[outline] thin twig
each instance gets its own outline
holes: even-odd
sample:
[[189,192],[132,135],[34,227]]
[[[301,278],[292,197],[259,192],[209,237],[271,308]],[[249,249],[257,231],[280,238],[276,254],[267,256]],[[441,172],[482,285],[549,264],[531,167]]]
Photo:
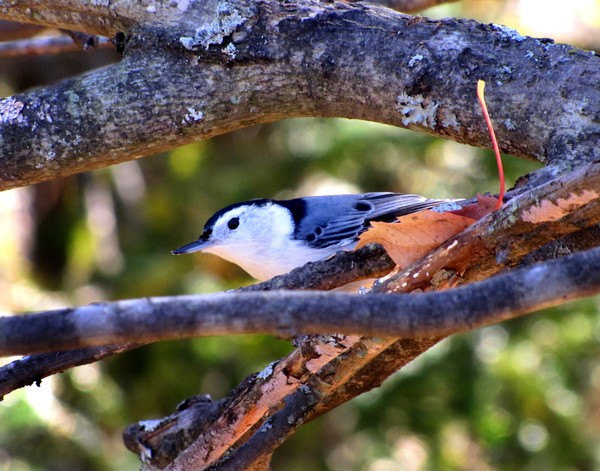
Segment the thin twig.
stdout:
[[34,383],[39,385],[44,377],[63,372],[68,369],[78,366],[91,363],[116,354],[131,350],[142,344],[126,344],[124,345],[92,347],[61,352],[34,354],[12,362],[0,368],[0,401],[7,394],[17,389]]

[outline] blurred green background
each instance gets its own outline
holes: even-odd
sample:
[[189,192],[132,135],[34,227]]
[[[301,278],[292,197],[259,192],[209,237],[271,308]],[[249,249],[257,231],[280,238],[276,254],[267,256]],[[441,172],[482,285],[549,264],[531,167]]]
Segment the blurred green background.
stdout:
[[[497,192],[496,170],[492,153],[388,126],[340,119],[296,119],[247,129],[181,148],[172,152],[57,181],[0,193],[0,313],[6,314],[114,299],[217,291],[253,282],[240,269],[209,255],[171,257],[170,250],[197,238],[207,217],[227,203],[254,198],[362,191],[414,192],[437,198],[471,196],[478,192]],[[600,329],[598,297],[447,339],[387,381],[384,385],[304,427],[277,452],[273,466],[275,470],[391,471],[410,470],[600,470]],[[122,446],[121,430],[131,422],[169,415],[180,401],[197,393],[221,397],[248,375],[290,351],[290,343],[266,336],[244,336],[159,343],[70,371],[8,395],[0,405],[0,471],[55,470],[138,470],[139,460]],[[471,0],[430,9],[423,14],[436,17],[455,16],[506,24],[525,34],[548,37],[584,47],[600,49],[600,2],[592,0],[551,1],[523,0]],[[0,97],[117,59],[113,52],[104,52],[0,60]],[[506,156],[505,161],[509,183],[537,165]]]

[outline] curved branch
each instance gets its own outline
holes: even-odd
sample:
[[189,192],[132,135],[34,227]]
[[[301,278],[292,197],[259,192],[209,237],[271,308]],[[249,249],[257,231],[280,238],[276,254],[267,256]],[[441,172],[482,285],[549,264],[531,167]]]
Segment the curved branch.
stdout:
[[316,292],[285,292],[243,293],[234,297],[224,294],[153,298],[105,303],[28,315],[0,318],[0,355],[9,355],[129,342],[147,342],[196,336],[266,333],[289,336],[301,333],[338,332],[376,336],[414,337],[426,335],[440,335],[466,331],[547,307],[600,292],[600,247],[557,260],[507,272],[477,283],[442,292],[391,296],[383,294],[357,295]]
[[[505,28],[465,21],[412,19],[375,7],[340,3],[260,1],[247,8],[238,0],[214,2],[158,2],[153,12],[141,3],[113,0],[110,9],[93,7],[84,14],[74,0],[54,1],[67,16],[48,17],[35,1],[14,0],[9,8],[0,6],[0,15],[35,15],[35,21],[76,29],[72,23],[112,32],[123,30],[131,35],[123,63],[47,89],[0,101],[0,187],[7,188],[105,165],[250,124],[294,116],[343,116],[371,119],[443,135],[462,142],[485,146],[488,141],[470,96],[478,77],[494,85],[489,97],[503,147],[513,153],[557,164],[563,157],[576,165],[597,160],[599,90],[593,78],[598,74],[598,59],[584,52],[523,37]],[[391,371],[387,359],[412,340],[417,354],[439,340],[441,335],[516,316],[542,306],[599,291],[599,247],[561,260],[509,272],[480,283],[441,293],[408,296],[269,293],[253,293],[123,302],[0,320],[0,351],[36,342],[34,349],[47,349],[38,337],[10,337],[12,330],[23,322],[48,338],[48,324],[58,319],[64,329],[55,336],[66,349],[87,342],[80,334],[84,329],[99,329],[91,344],[116,341],[112,334],[132,332],[145,342],[157,340],[164,321],[173,336],[203,335],[229,328],[218,324],[225,317],[235,332],[264,331],[267,326],[274,332],[339,330],[385,335],[437,333],[434,337],[400,340],[339,337],[336,354],[303,382],[311,394],[325,394],[325,400],[317,406],[301,388],[289,392],[286,415],[275,411],[271,425],[280,429],[262,446],[251,441],[234,451],[222,466],[264,466],[275,443],[296,427],[381,380]],[[591,165],[583,186],[575,178],[532,193],[551,209],[537,212],[518,197],[500,212],[461,235],[417,266],[437,260],[433,273],[451,272],[451,285],[478,278],[468,262],[478,263],[480,278],[521,262],[541,240],[548,240],[550,228],[560,237],[592,229],[598,223],[597,166]],[[284,376],[300,376],[314,364],[327,343],[300,346],[286,361],[295,368],[278,370]],[[378,287],[391,290],[423,270],[414,269]],[[179,462],[205,451],[202,439]],[[429,286],[439,282],[427,275],[416,280]],[[346,375],[348,380],[332,379],[334,391],[326,389],[333,375]],[[402,366],[410,355],[399,355],[392,366]],[[384,372],[374,376],[365,371],[379,366]],[[208,448],[217,449],[219,444],[209,438]],[[508,236],[506,245],[496,243],[502,235]]]
[[252,124],[300,116],[337,116],[370,120],[423,131],[478,146],[488,146],[489,139],[474,101],[477,78],[488,80],[487,99],[502,150],[553,164],[568,158],[569,164],[594,161],[598,156],[598,127],[594,112],[600,108],[600,91],[594,78],[600,74],[600,59],[592,53],[521,36],[505,27],[479,24],[468,20],[430,20],[403,15],[372,5],[305,1],[295,6],[273,0],[254,2],[223,0],[221,7],[205,18],[195,10],[187,12],[186,22],[176,26],[142,24],[131,28],[124,61],[72,80],[0,101],[0,190],[96,168],[158,152]]

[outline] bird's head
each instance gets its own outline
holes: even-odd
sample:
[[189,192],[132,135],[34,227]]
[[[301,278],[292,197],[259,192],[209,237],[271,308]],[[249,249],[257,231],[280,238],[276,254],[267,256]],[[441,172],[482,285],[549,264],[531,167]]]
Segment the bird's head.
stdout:
[[294,221],[290,211],[286,208],[270,200],[261,199],[231,205],[222,209],[216,213],[206,222],[203,232],[197,240],[174,250],[172,254],[182,254],[200,251],[214,254],[238,265],[257,279],[264,279],[274,277],[272,263],[278,263],[279,258],[286,253],[288,246],[295,243],[292,239],[294,231]]

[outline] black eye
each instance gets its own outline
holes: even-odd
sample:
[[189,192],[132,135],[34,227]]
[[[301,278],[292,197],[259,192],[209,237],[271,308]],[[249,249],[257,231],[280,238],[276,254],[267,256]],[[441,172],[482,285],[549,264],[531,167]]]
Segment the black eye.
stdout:
[[239,226],[239,218],[235,217],[236,218],[233,218],[228,221],[227,225],[230,230],[234,230],[238,228]]

